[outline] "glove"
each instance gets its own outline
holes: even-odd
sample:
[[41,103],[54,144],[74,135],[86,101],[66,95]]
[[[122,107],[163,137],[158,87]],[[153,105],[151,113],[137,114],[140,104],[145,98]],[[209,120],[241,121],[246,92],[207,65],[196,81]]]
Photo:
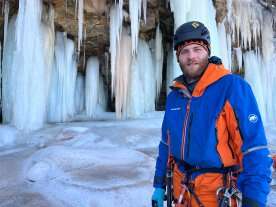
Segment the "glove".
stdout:
[[153,203],[155,201],[157,203],[157,207],[163,207],[163,203],[165,191],[163,188],[155,188],[152,196],[152,199]]

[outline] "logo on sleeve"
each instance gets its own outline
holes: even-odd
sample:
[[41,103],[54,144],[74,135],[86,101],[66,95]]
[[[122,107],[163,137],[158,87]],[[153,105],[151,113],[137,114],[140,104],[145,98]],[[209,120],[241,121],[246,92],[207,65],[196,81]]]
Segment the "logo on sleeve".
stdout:
[[250,114],[248,117],[249,121],[252,123],[256,123],[258,120],[258,116],[254,114]]

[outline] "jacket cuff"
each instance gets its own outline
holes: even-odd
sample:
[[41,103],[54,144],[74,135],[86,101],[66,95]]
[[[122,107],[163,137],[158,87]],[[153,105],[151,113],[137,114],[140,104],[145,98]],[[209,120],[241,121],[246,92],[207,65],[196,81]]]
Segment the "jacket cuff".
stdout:
[[161,188],[165,189],[165,177],[161,176],[163,177],[159,176],[154,176],[154,180],[153,185],[154,188]]

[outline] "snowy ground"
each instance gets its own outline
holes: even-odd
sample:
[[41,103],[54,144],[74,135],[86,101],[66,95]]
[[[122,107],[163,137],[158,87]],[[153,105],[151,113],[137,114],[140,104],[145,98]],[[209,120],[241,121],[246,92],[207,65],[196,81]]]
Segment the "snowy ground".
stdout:
[[[9,126],[0,125],[0,198],[0,207],[92,207],[114,206],[127,207],[133,206],[146,207],[151,206],[152,181],[154,169],[156,152],[160,137],[160,129],[163,113],[156,112],[145,118],[137,120],[119,121],[112,120],[112,114],[108,121],[102,121],[86,122],[82,121],[71,123],[50,125],[41,130],[27,134],[22,133]],[[272,151],[276,152],[276,127],[268,125],[267,130]],[[276,206],[276,187],[272,187],[272,191],[269,198],[269,206]]]

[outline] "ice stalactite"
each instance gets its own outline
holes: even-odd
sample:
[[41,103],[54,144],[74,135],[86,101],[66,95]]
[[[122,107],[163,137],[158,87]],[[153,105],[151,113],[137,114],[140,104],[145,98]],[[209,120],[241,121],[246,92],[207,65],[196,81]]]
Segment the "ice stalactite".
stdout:
[[114,94],[115,90],[116,70],[116,61],[118,54],[119,50],[118,49],[121,36],[122,27],[123,19],[123,2],[124,1],[120,0],[119,3],[111,7],[110,14],[110,43],[111,63],[111,81],[112,97]]
[[157,93],[155,89],[156,87],[156,73],[153,61],[154,59],[152,56],[149,46],[149,43],[143,40],[139,39],[138,49],[136,57],[132,59],[129,86],[128,95],[127,114],[127,118],[136,118],[146,112],[150,112],[155,110],[155,100]]
[[233,48],[234,51],[237,59],[238,68],[239,70],[242,69],[243,58],[242,55],[243,57],[242,51],[240,47],[236,48]]
[[79,55],[81,44],[82,44],[83,36],[83,29],[84,13],[84,0],[77,0],[78,4],[77,7],[78,5],[78,47],[77,49]]
[[7,35],[6,43],[3,48],[3,52],[2,73],[2,105],[3,123],[7,123],[11,122],[13,111],[13,103],[14,105],[13,99],[15,91],[15,80],[16,68],[12,66],[14,62],[14,55],[13,55],[16,49],[15,34],[15,28],[16,16],[13,16],[9,22],[7,32],[10,35]]
[[72,40],[68,39],[66,33],[57,32],[56,34],[55,49],[53,71],[51,83],[51,90],[49,96],[48,114],[48,118],[49,122],[59,122],[70,121],[75,113],[74,97],[75,85],[76,81],[77,69],[76,58],[74,52],[74,43]]
[[107,104],[106,97],[106,91],[104,90],[104,86],[103,79],[100,73],[100,69],[99,60],[97,57],[90,57],[88,60],[86,69],[85,84],[85,103],[86,115],[90,118],[94,119],[100,117],[100,113],[105,112],[106,110],[106,102]]
[[45,74],[45,79],[47,91],[47,98],[49,94],[51,81],[53,64],[54,58],[54,53],[55,33],[55,28],[54,19],[55,15],[54,13],[54,9],[52,5],[49,5],[49,8],[44,7],[43,9],[42,22],[42,29],[43,37],[42,35],[43,40],[44,56],[44,65],[48,75]]
[[120,53],[117,53],[116,60],[116,66],[115,77],[116,75],[115,84],[115,103],[116,117],[120,119],[124,119],[127,118],[127,97],[129,88],[130,70],[132,60],[131,45],[131,38],[125,28],[124,28],[121,35],[121,39],[120,44],[118,49]]
[[4,46],[7,38],[7,33],[9,18],[9,8],[10,10],[9,6],[10,8],[9,3],[9,1],[5,1],[4,8],[4,39],[3,44]]
[[256,2],[252,0],[248,1],[243,1],[233,0],[232,3],[231,16],[228,15],[228,20],[232,28],[232,36],[233,41],[238,43],[238,45],[245,49],[250,49],[257,48],[258,46],[258,39],[260,39],[261,35],[263,20],[263,10],[261,6]]
[[155,44],[155,68],[156,86],[156,94],[158,99],[160,92],[162,84],[162,78],[163,60],[163,54],[164,56],[163,48],[162,37],[162,33],[158,25],[156,29]]
[[21,0],[19,4],[18,14],[15,23],[12,19],[9,25],[8,33],[5,47],[3,65],[3,93],[4,97],[3,102],[3,114],[5,122],[10,122],[18,128],[27,131],[41,128],[45,122],[46,118],[46,100],[48,92],[47,84],[47,80],[51,73],[45,66],[45,53],[49,52],[44,49],[43,40],[43,32],[41,20],[42,16],[42,2],[35,0]]
[[224,49],[221,50],[221,58],[223,63],[225,67],[231,70],[231,37],[230,35],[226,33],[225,22],[223,21],[222,23],[218,23],[218,26],[219,42],[220,43],[219,46]]
[[272,121],[276,121],[273,117],[275,117],[275,107],[276,103],[273,95],[275,86],[275,73],[272,66],[275,65],[275,47],[273,44],[273,18],[271,13],[266,10],[254,0],[246,1],[231,0],[228,4],[228,11],[230,11],[225,19],[229,22],[228,23],[232,41],[239,47],[233,49],[237,58],[238,67],[239,69],[243,68],[245,73],[245,78],[251,85],[256,97],[264,122],[267,123]]
[[80,113],[84,110],[85,98],[85,92],[84,94],[85,89],[85,85],[84,76],[80,73],[77,74],[77,75],[75,91],[75,109],[76,113]]
[[145,24],[146,22],[147,18],[146,20],[147,16],[147,0],[142,0],[143,12],[143,17]]
[[179,74],[175,74],[173,73],[177,70],[174,70],[174,65],[175,57],[173,49],[172,49],[168,51],[167,57],[166,74],[166,91],[167,95],[168,95],[170,91],[170,87],[172,84],[173,79],[179,75],[180,73],[181,70],[180,69],[178,70],[179,72],[178,71]]
[[132,48],[132,53],[133,55],[137,53],[136,52],[138,46],[139,30],[140,26],[141,12],[142,0],[129,0],[129,10],[131,25],[131,30]]

